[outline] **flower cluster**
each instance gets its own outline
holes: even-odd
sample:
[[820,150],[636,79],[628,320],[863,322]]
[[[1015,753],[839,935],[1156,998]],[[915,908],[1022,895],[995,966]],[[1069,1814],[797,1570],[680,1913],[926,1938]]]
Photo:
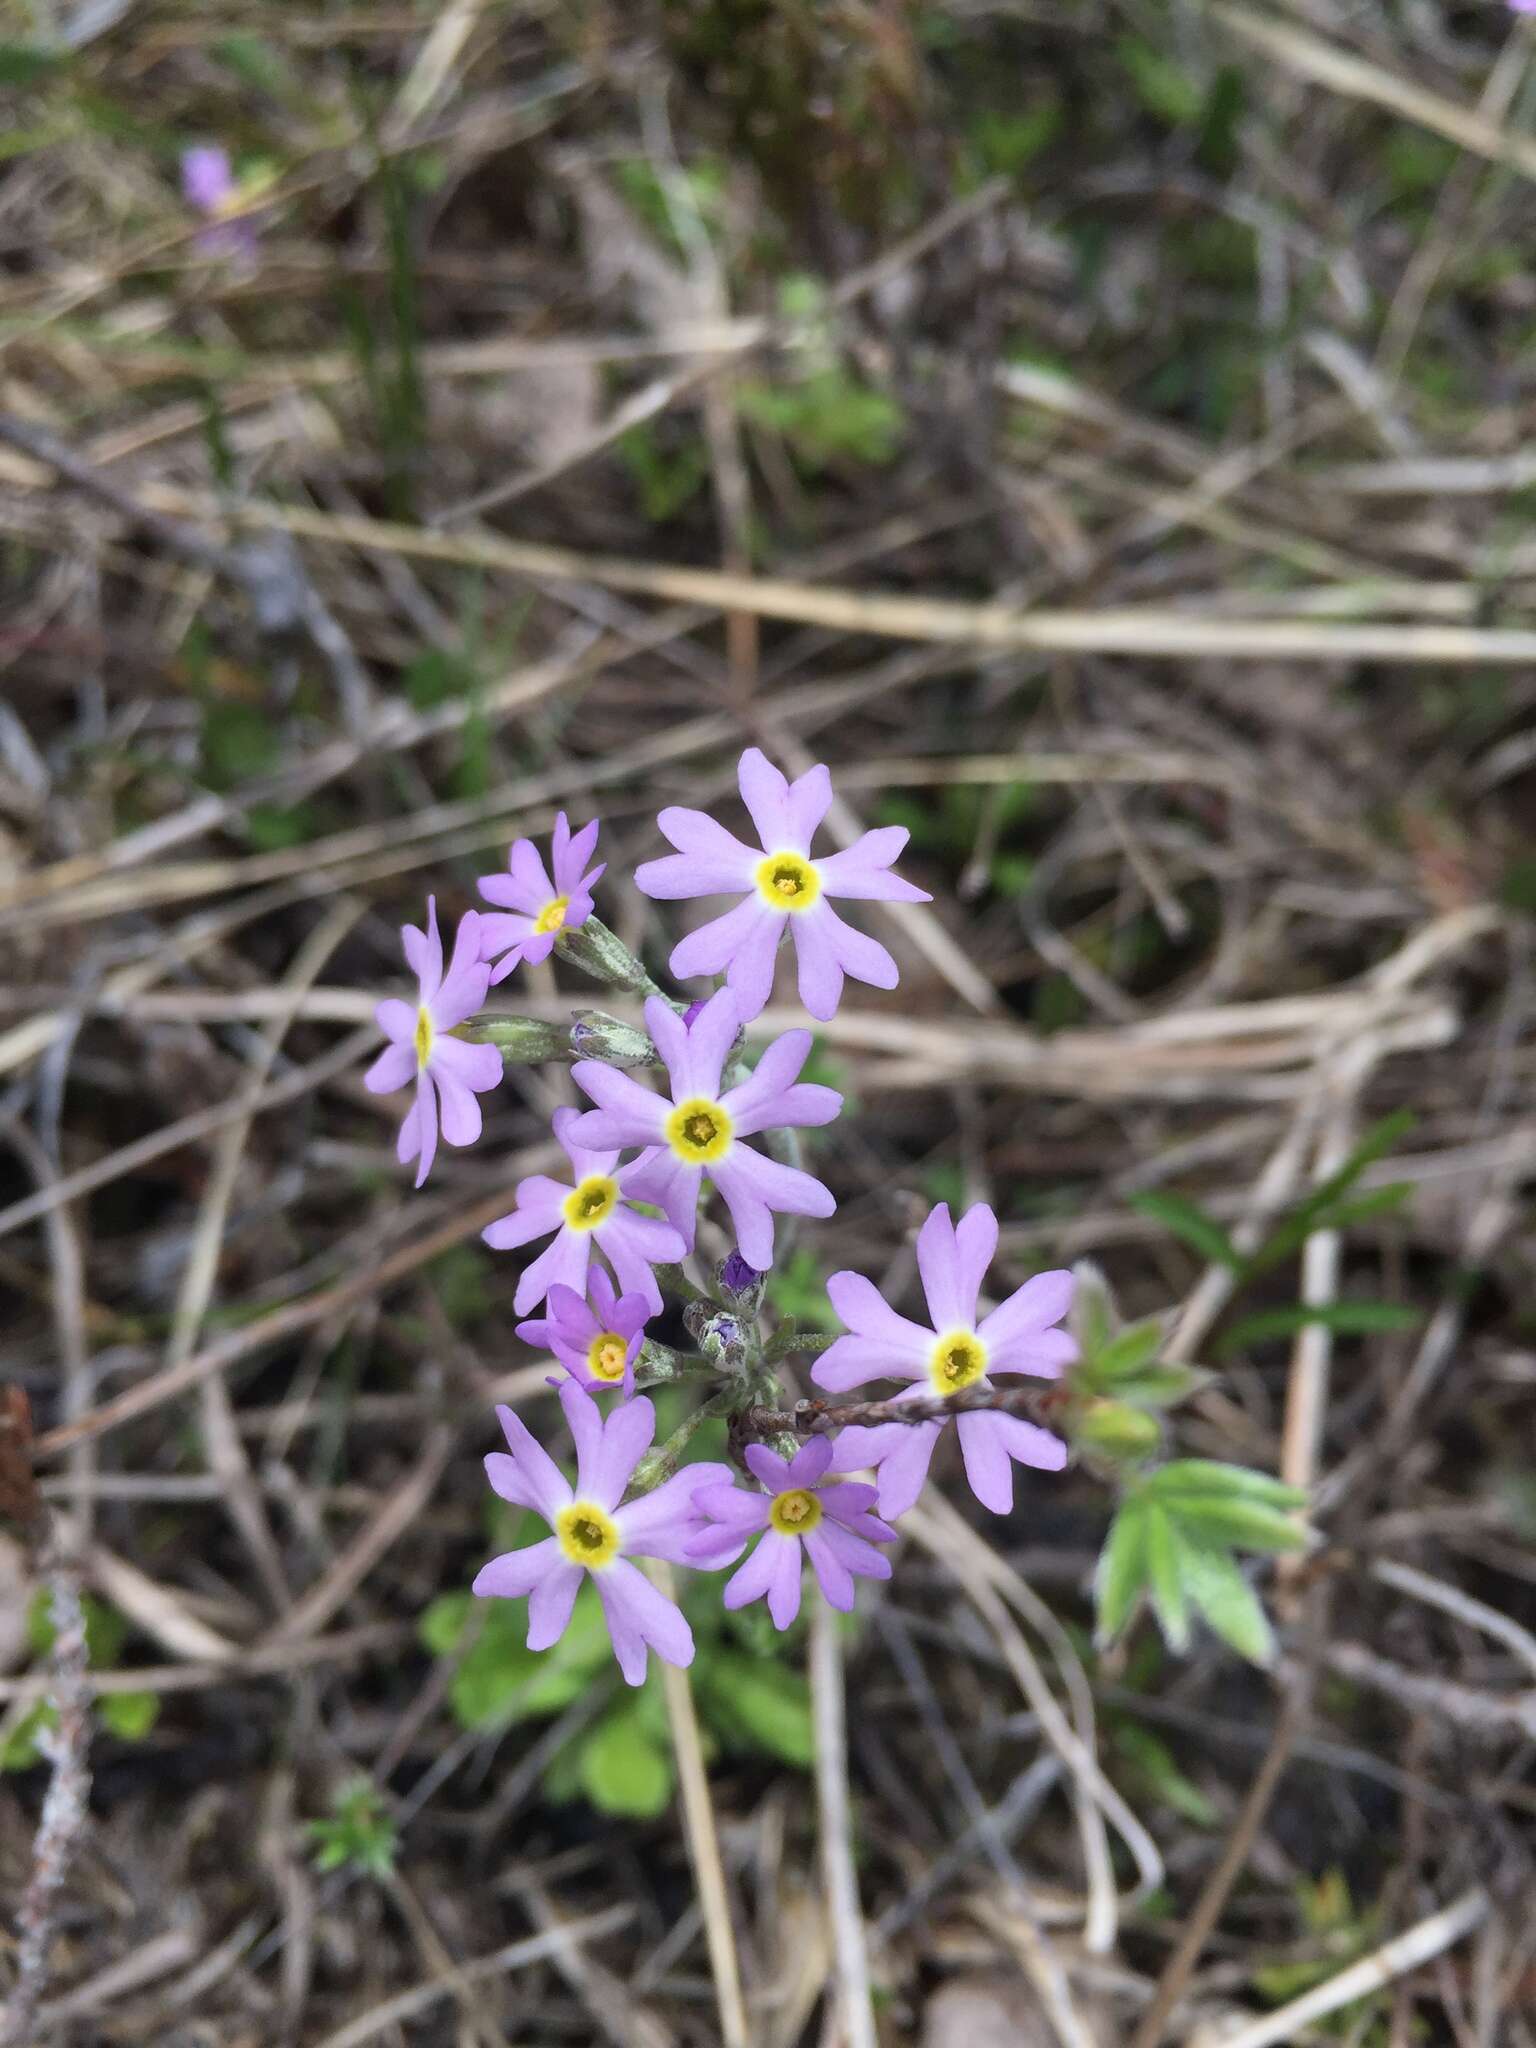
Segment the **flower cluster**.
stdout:
[[[914,1505],[950,1420],[972,1492],[997,1514],[1012,1508],[1015,1464],[1059,1470],[1068,1451],[998,1378],[1054,1379],[1077,1355],[1062,1322],[1072,1299],[1070,1274],[1042,1273],[984,1312],[981,1301],[999,1238],[992,1210],[934,1208],[915,1243],[929,1322],[910,1321],[859,1273],[834,1273],[827,1293],[847,1332],[826,1345],[763,1332],[758,1312],[781,1239],[778,1219],[832,1216],[833,1193],[798,1161],[796,1132],[831,1125],[844,1105],[836,1089],[801,1077],[814,1049],[810,1031],[793,1027],[744,1048],[771,995],[779,947],[792,938],[801,1004],[822,1022],[835,1016],[847,977],[890,990],[899,971],[888,949],[838,916],[834,899],[918,903],[927,895],[891,871],[908,835],[897,826],[868,832],[840,851],[816,854],[812,844],[835,799],[825,766],[789,781],[754,747],[739,762],[739,790],[760,844],[752,848],[704,812],[666,808],[657,822],[675,852],[638,868],[638,888],[659,900],[735,894],[739,902],[677,943],[669,963],[675,976],[723,975],[723,985],[691,1003],[650,993],[643,1026],[589,1012],[571,1032],[572,1079],[590,1107],[556,1109],[550,1132],[569,1174],[524,1177],[508,1212],[482,1233],[496,1251],[527,1251],[514,1291],[518,1335],[557,1361],[559,1397],[576,1451],[573,1483],[511,1410],[499,1410],[508,1448],[485,1460],[492,1488],[548,1525],[547,1538],[491,1559],[473,1582],[477,1595],[528,1599],[528,1646],[546,1649],[563,1634],[584,1575],[593,1577],[623,1677],[640,1684],[650,1649],[674,1665],[692,1661],[693,1638],[682,1612],[633,1559],[732,1573],[721,1595],[728,1609],[762,1600],[779,1630],[799,1614],[805,1565],[832,1606],[850,1610],[858,1578],[888,1578],[897,1519]],[[377,1019],[389,1043],[365,1078],[371,1090],[416,1087],[397,1147],[425,1181],[441,1136],[461,1147],[482,1135],[481,1096],[496,1086],[521,1026],[472,1021],[494,984],[555,952],[625,991],[656,990],[644,968],[594,916],[596,821],[573,833],[563,812],[555,821],[549,868],[529,839],[511,846],[507,871],[479,881],[488,910],[463,913],[446,971],[435,911],[402,935],[418,998],[382,1002]],[[684,1462],[697,1411],[668,1445],[652,1449],[656,1411],[639,1387],[695,1378],[715,1383],[707,1412],[728,1415],[740,1465]],[[777,1408],[786,1361],[819,1349],[811,1378],[831,1394],[892,1381],[890,1398]],[[683,1320],[699,1350],[679,1353],[648,1334],[670,1295],[687,1300]],[[705,1220],[727,1238],[708,1291],[684,1274]],[[650,1067],[656,1086],[624,1069]]]

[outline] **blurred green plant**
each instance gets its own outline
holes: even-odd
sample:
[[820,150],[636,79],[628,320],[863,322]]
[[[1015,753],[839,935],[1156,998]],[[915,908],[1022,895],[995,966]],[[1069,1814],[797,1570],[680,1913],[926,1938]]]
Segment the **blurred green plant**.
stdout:
[[383,1880],[393,1874],[397,1845],[397,1831],[384,1799],[370,1779],[361,1774],[347,1779],[332,1794],[330,1815],[308,1822],[305,1831],[317,1871],[326,1872],[344,1868]]
[[[161,1709],[160,1696],[149,1689],[99,1693],[94,1703],[93,1714],[108,1732],[126,1741],[144,1739],[153,1729]],[[117,1610],[88,1593],[82,1596],[88,1666],[96,1672],[117,1669],[129,1624]],[[45,1699],[28,1708],[0,1743],[0,1770],[26,1770],[41,1760],[43,1752],[39,1738],[57,1725],[57,1710]],[[35,1594],[27,1613],[27,1643],[38,1658],[46,1655],[53,1645],[54,1631],[48,1594],[45,1589]]]

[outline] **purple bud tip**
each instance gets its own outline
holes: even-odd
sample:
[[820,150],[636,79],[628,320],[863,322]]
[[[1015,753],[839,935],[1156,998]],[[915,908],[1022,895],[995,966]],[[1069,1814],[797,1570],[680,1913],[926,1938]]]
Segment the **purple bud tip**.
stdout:
[[226,150],[216,144],[188,148],[182,153],[181,170],[183,194],[190,205],[206,214],[216,213],[233,195],[235,187],[230,159]]
[[763,1276],[745,1261],[738,1250],[733,1249],[723,1264],[720,1274],[721,1285],[733,1295],[744,1295],[754,1291]]
[[682,1013],[682,1021],[686,1029],[691,1028],[695,1020],[705,1006],[705,999],[700,999],[689,1004]]

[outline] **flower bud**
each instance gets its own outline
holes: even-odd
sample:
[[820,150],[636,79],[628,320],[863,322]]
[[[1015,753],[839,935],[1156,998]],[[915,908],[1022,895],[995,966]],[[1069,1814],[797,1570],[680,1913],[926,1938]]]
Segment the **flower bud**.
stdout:
[[587,917],[581,925],[561,930],[556,940],[556,950],[563,959],[600,982],[635,993],[649,996],[660,993],[643,965],[618,938],[595,915]]
[[641,1028],[598,1010],[577,1011],[568,1035],[568,1049],[576,1058],[597,1060],[620,1068],[646,1067],[657,1063],[656,1050],[648,1034]]
[[1158,1448],[1161,1432],[1156,1418],[1143,1410],[1115,1400],[1095,1399],[1088,1402],[1071,1422],[1070,1432],[1078,1448],[1114,1461],[1137,1462],[1153,1454]]
[[493,1045],[500,1049],[505,1065],[530,1064],[568,1057],[569,1047],[566,1029],[558,1023],[523,1017],[486,1018],[468,1027],[463,1035],[472,1042]]
[[716,1277],[719,1286],[730,1302],[748,1316],[755,1315],[762,1300],[766,1276],[748,1264],[738,1250],[734,1249],[716,1269]]
[[740,1316],[711,1302],[700,1300],[689,1303],[684,1312],[684,1324],[705,1357],[727,1370],[739,1371],[745,1362],[749,1327]]

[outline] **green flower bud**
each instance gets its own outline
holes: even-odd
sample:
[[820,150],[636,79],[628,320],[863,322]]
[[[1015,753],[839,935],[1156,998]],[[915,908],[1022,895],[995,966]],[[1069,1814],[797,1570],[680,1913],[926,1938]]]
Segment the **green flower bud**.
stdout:
[[464,1035],[473,1042],[496,1045],[506,1065],[529,1064],[570,1057],[570,1047],[566,1028],[557,1022],[521,1017],[483,1019],[468,1027]]
[[556,950],[563,959],[600,982],[631,992],[648,996],[661,993],[642,964],[596,916],[588,916],[578,927],[561,929],[556,940]]
[[1070,1432],[1078,1448],[1114,1461],[1137,1462],[1155,1453],[1161,1440],[1161,1432],[1156,1417],[1120,1401],[1094,1399],[1085,1404],[1070,1421]]
[[601,1011],[584,1010],[576,1012],[568,1037],[569,1050],[577,1058],[597,1060],[621,1068],[643,1067],[657,1064],[656,1050],[648,1034],[642,1029]]

